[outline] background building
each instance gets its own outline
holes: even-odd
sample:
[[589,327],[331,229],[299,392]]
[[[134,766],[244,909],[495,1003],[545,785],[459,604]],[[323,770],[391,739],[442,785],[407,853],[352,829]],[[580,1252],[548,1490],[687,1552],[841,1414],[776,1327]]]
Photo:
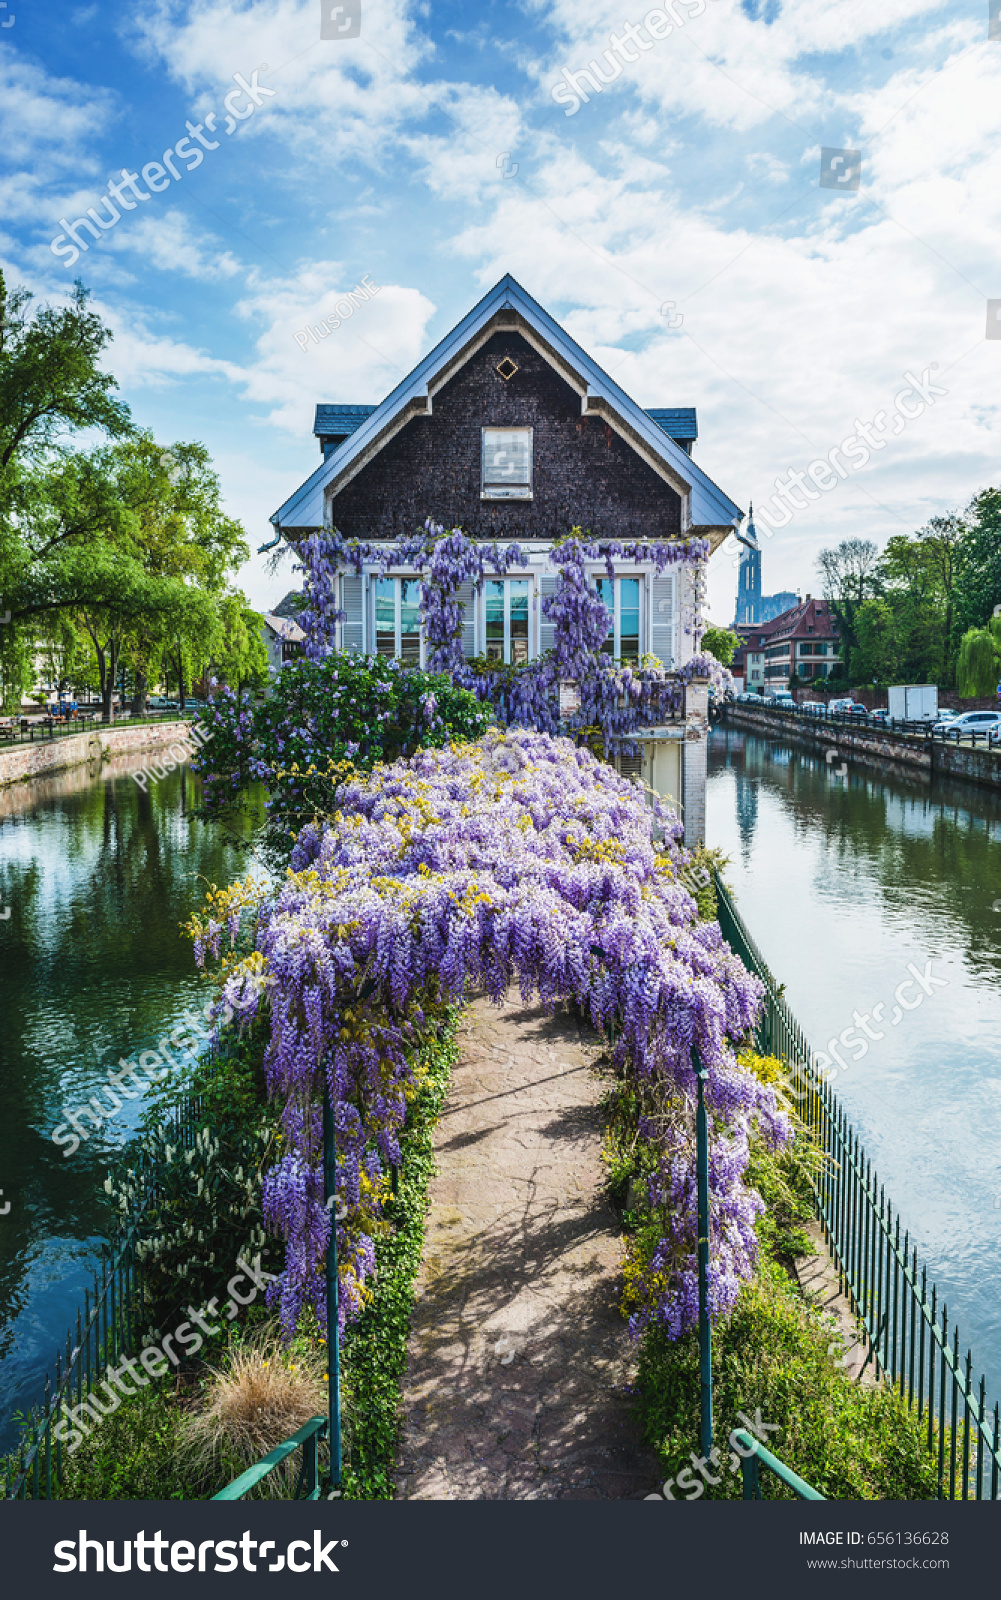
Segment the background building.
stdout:
[[798,602],[799,596],[789,590],[764,597],[761,592],[761,550],[757,540],[751,504],[745,529],[736,533],[743,546],[740,557],[734,628],[759,624],[775,618]]

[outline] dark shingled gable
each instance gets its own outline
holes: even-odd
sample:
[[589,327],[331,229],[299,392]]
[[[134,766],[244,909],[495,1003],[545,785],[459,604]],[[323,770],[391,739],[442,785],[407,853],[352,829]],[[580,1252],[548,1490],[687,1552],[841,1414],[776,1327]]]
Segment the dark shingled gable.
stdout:
[[[393,538],[414,533],[428,516],[447,526],[460,526],[474,538],[552,539],[578,525],[598,536],[627,539],[677,538],[681,533],[681,497],[601,418],[581,416],[579,396],[516,330],[496,332],[434,396],[432,416],[411,419],[344,487],[333,502],[333,521],[345,536],[364,539]],[[534,429],[533,501],[481,501],[481,427],[528,425]],[[513,359],[519,371],[507,382],[495,369],[505,356]]]

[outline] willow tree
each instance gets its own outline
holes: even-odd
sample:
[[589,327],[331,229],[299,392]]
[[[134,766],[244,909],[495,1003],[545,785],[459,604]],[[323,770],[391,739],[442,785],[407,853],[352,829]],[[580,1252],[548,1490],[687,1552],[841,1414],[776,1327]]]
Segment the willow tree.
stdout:
[[957,665],[957,689],[960,696],[966,698],[991,696],[997,687],[1001,670],[1001,618],[994,618],[987,628],[969,629],[962,637]]

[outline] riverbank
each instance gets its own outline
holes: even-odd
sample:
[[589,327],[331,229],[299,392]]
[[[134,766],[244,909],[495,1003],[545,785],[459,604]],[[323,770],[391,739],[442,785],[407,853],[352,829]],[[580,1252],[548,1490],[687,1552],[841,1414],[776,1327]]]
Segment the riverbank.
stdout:
[[191,725],[190,719],[178,718],[166,722],[116,726],[99,724],[80,733],[49,740],[40,736],[38,740],[0,750],[0,791],[18,782],[79,767],[87,768],[90,779],[98,776],[106,764],[134,752],[162,749],[185,738]]
[[1001,788],[1001,750],[963,746],[873,727],[842,725],[834,722],[809,720],[798,714],[775,709],[760,709],[739,703],[726,704],[719,725],[777,739],[825,754],[833,749],[839,764],[842,758],[865,767],[902,775],[906,773],[929,781],[935,776],[955,778],[992,788]]

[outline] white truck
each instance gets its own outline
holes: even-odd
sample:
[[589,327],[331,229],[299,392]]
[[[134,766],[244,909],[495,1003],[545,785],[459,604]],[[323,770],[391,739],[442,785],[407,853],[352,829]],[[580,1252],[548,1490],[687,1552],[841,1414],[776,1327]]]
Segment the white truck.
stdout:
[[916,686],[891,686],[888,690],[888,711],[891,718],[897,720],[931,722],[937,721],[939,716],[938,703],[938,685],[918,685]]

